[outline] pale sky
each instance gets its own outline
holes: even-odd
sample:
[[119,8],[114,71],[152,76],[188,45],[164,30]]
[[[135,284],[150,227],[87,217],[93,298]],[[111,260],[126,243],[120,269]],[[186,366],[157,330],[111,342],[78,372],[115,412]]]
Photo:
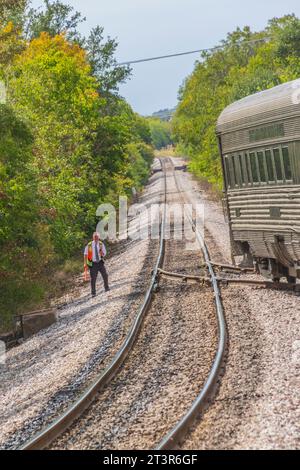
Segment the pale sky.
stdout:
[[[249,26],[254,30],[262,30],[269,19],[291,13],[300,16],[300,4],[298,0],[198,0],[63,0],[73,6],[88,19],[81,29],[83,33],[88,34],[89,30],[98,24],[104,27],[107,35],[117,38],[119,45],[116,57],[120,62],[216,46],[219,41],[225,38],[227,33],[232,31],[238,27]],[[125,97],[135,110],[145,116],[161,109],[174,107],[177,102],[178,89],[187,75],[192,72],[197,55],[192,55],[133,65],[132,79],[120,88],[120,94]],[[32,5],[37,6],[43,4],[42,0],[33,0]]]

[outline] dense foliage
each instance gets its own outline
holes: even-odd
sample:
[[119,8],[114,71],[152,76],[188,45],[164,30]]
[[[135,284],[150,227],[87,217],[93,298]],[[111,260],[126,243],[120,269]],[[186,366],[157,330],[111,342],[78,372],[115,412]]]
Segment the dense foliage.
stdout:
[[150,129],[152,142],[155,148],[159,150],[172,144],[171,131],[171,126],[170,122],[162,120],[158,118],[148,118]]
[[[238,29],[234,32],[228,35],[221,49],[217,49],[213,52],[204,54],[201,61],[196,62],[194,71],[185,81],[179,93],[179,105],[173,121],[174,136],[179,150],[189,156],[191,171],[220,188],[222,184],[221,168],[215,131],[216,122],[219,115],[224,108],[231,103],[248,95],[300,77],[300,20],[293,15],[289,15],[282,18],[275,18],[270,21],[264,31],[254,34],[247,26],[242,30]],[[263,38],[268,38],[259,42],[249,42]]]
[[13,314],[43,299],[48,279],[68,260],[80,255],[82,246],[96,226],[96,209],[101,202],[117,203],[119,195],[131,195],[133,186],[138,190],[146,180],[153,157],[153,151],[149,124],[145,119],[135,114],[130,107],[118,94],[118,87],[130,74],[128,67],[117,67],[114,55],[117,45],[114,39],[105,39],[102,27],[96,27],[87,39],[80,36],[76,28],[83,18],[69,6],[57,1],[45,1],[44,9],[32,10],[25,0],[2,0],[0,7],[0,78],[6,85],[7,102],[0,106],[0,320],[7,325]]

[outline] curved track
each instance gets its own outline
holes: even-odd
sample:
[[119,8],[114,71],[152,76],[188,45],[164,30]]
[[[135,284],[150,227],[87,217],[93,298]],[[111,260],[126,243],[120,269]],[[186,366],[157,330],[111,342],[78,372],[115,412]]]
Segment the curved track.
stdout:
[[117,372],[119,368],[125,360],[133,346],[139,333],[142,323],[149,308],[155,289],[158,270],[163,265],[165,241],[164,237],[165,227],[166,180],[166,176],[164,172],[164,181],[163,212],[160,223],[160,235],[159,250],[157,258],[152,274],[150,285],[147,291],[143,302],[136,316],[133,324],[121,347],[113,358],[109,365],[94,381],[84,392],[65,412],[49,425],[31,439],[21,446],[20,450],[40,450],[45,448],[51,444],[55,439],[71,426],[74,421],[88,408],[95,397],[103,388],[106,384],[110,382]]
[[[166,205],[164,203],[160,224],[160,230],[159,253],[152,274],[150,285],[132,326],[124,342],[110,364],[85,391],[79,399],[67,409],[65,413],[20,448],[23,450],[42,449],[48,446],[74,423],[89,407],[98,393],[113,379],[133,347],[138,336],[144,319],[149,308],[158,282],[158,273],[164,262],[165,242]],[[173,448],[183,437],[213,393],[216,385],[223,360],[226,346],[226,328],[219,286],[206,244],[193,219],[193,214],[191,210],[186,214],[193,229],[201,250],[212,285],[218,325],[218,345],[216,354],[209,374],[202,389],[190,408],[173,428],[160,442],[156,448],[165,449]],[[164,174],[164,191],[163,202],[166,203],[167,199],[166,176],[166,166],[172,169],[176,185],[177,191],[183,202],[187,202],[185,193],[180,186],[176,176],[176,172],[171,159],[163,159],[161,163]]]
[[[198,229],[194,221],[192,212],[190,211],[187,216],[196,236],[202,251],[213,288],[219,334],[218,347],[214,362],[209,375],[202,390],[188,411],[171,431],[162,439],[157,447],[160,450],[173,448],[184,436],[188,429],[203,409],[213,393],[214,389],[219,377],[219,373],[222,365],[225,353],[227,338],[226,325],[218,280],[215,274],[213,266],[210,259],[209,252],[204,239],[201,233]],[[185,194],[180,185],[176,176],[175,168],[172,162],[173,167],[174,177],[178,191],[186,202]]]

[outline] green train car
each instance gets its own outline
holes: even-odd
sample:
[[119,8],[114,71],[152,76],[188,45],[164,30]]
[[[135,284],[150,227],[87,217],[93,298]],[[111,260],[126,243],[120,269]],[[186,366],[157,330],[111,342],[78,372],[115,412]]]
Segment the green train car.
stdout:
[[247,97],[234,103],[226,108],[219,117],[217,125],[217,133],[222,161],[224,180],[224,206],[229,222],[232,253],[233,258],[237,256],[244,256],[243,264],[255,264],[263,275],[277,281],[284,277],[293,284],[300,276],[300,80],[296,80]]

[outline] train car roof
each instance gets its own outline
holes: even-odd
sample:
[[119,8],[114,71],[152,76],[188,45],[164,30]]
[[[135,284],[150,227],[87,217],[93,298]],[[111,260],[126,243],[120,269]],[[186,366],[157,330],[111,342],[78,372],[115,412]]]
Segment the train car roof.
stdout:
[[233,103],[223,110],[217,122],[217,133],[232,132],[239,129],[276,121],[297,115],[300,115],[300,79],[298,79],[249,96]]

